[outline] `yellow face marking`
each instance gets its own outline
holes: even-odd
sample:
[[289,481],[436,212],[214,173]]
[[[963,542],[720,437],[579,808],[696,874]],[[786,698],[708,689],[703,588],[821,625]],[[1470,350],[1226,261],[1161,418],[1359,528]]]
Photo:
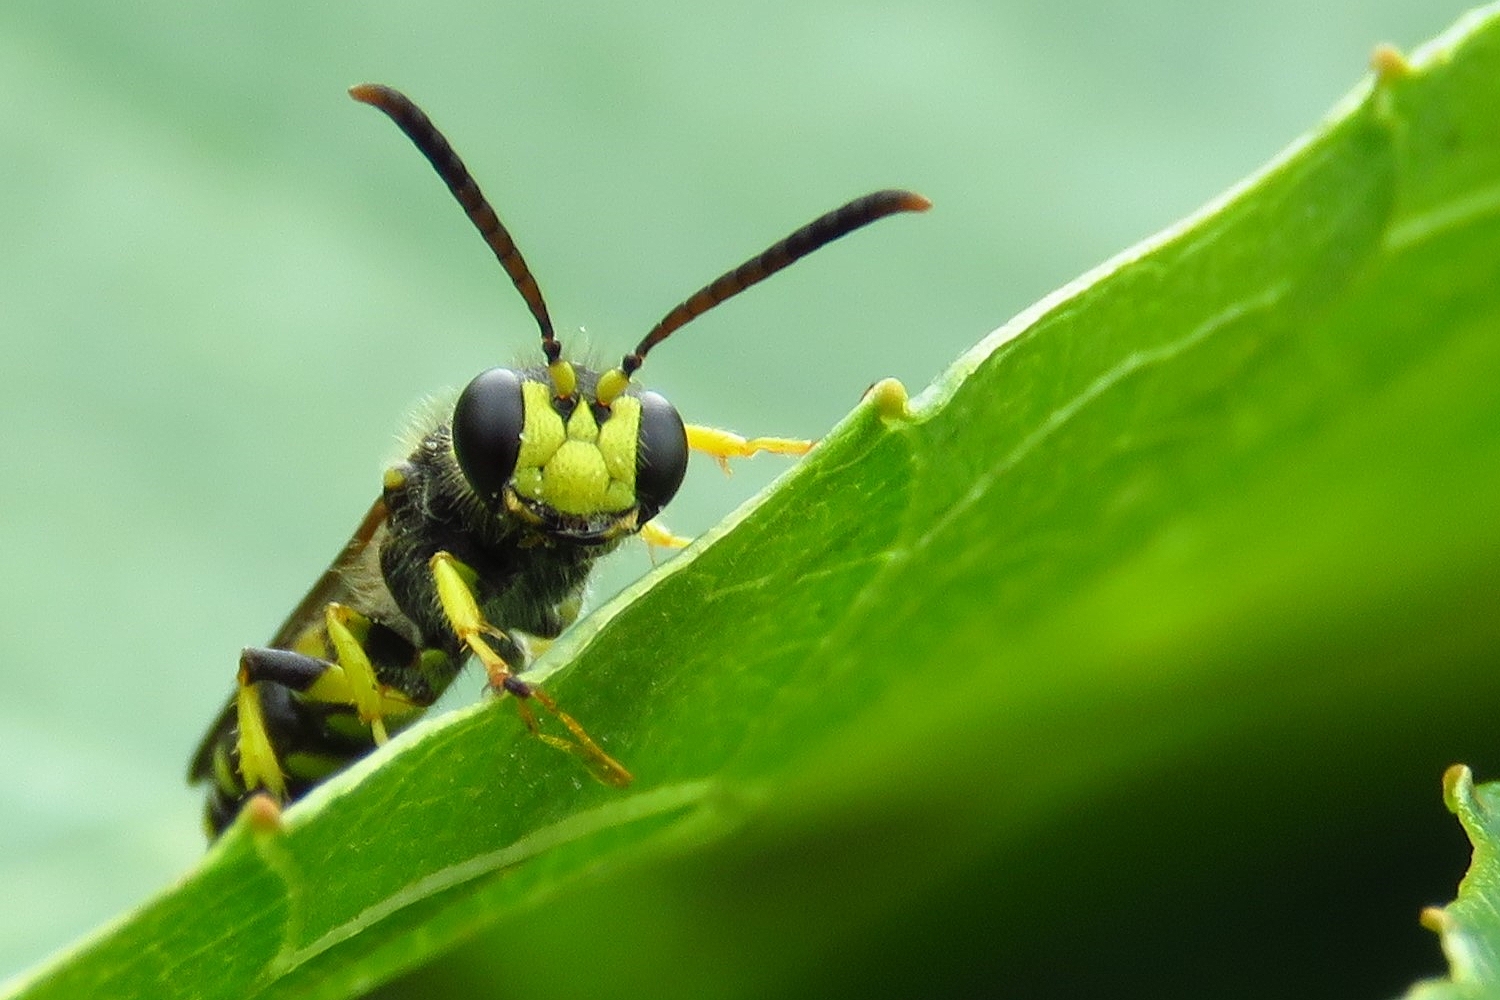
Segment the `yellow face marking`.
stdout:
[[635,481],[641,410],[640,401],[633,397],[620,397],[613,404],[609,418],[599,430],[598,446],[603,456],[611,478],[629,489],[633,497]]
[[617,480],[612,480],[606,488],[603,499],[600,504],[600,509],[611,512],[627,510],[635,504],[635,492],[633,488]]
[[555,409],[549,385],[536,381],[525,381],[522,387],[526,421],[511,487],[519,497],[545,504],[560,513],[583,516],[624,511],[634,506],[636,457],[641,411],[639,400],[629,397],[617,397],[602,425],[595,417],[593,407],[580,400],[565,422]]
[[523,382],[522,387],[525,420],[517,462],[518,469],[543,467],[557,449],[567,438],[567,431],[561,416],[553,409],[550,389],[543,383],[528,380]]
[[541,469],[534,467],[529,468],[518,468],[512,479],[513,488],[521,496],[527,499],[539,501],[543,495],[542,488],[543,482]]
[[582,405],[575,409],[567,424],[567,433],[569,441],[594,442],[598,439],[599,429],[590,406]]
[[601,510],[609,483],[609,474],[602,455],[596,445],[591,441],[569,440],[562,445],[548,462],[543,472],[542,500],[557,511],[569,514],[588,515]]

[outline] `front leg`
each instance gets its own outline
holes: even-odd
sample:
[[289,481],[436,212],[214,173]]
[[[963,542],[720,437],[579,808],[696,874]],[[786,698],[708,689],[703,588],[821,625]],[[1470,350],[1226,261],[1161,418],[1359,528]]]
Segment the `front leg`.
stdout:
[[[579,757],[599,781],[623,788],[633,780],[629,771],[602,750],[577,721],[559,708],[553,700],[540,689],[522,680],[487,640],[485,636],[513,645],[506,634],[486,620],[479,608],[472,589],[473,571],[446,551],[440,551],[430,559],[429,566],[444,615],[459,641],[481,661],[493,690],[509,692],[516,700],[517,708],[528,729],[542,741]],[[572,740],[543,733],[527,702],[533,698],[559,720],[572,736]]]
[[808,440],[770,437],[746,438],[725,430],[690,423],[686,428],[688,448],[713,456],[726,473],[730,472],[729,459],[750,457],[761,452],[794,456],[806,455],[815,443]]
[[[726,474],[731,474],[729,459],[751,457],[761,452],[798,457],[807,454],[815,444],[809,440],[772,437],[746,438],[732,432],[702,425],[688,424],[685,429],[689,448],[704,453],[715,459]],[[655,520],[642,527],[639,534],[650,550],[654,561],[656,548],[679,549],[686,547],[693,539],[673,533]]]

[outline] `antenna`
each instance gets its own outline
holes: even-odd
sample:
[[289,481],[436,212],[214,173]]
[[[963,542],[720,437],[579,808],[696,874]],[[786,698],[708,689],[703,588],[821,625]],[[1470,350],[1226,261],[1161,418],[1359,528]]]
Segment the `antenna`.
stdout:
[[925,211],[932,206],[928,199],[914,192],[893,189],[879,191],[856,199],[815,219],[761,253],[706,285],[670,311],[623,360],[620,370],[627,378],[639,368],[648,352],[678,329],[700,315],[829,243],[888,215],[908,211]]
[[539,288],[518,248],[458,155],[427,115],[408,98],[393,88],[376,84],[361,84],[348,90],[354,99],[379,109],[392,119],[429,161],[493,252],[532,312],[540,329],[544,352],[549,365],[559,361],[561,352],[547,308]]

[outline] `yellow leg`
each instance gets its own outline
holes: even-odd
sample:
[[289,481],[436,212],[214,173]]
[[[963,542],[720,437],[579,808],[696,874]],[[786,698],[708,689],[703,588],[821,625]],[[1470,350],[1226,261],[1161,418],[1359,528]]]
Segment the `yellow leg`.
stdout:
[[[473,576],[471,571],[447,552],[438,552],[429,562],[445,617],[460,640],[483,664],[492,689],[505,691],[515,696],[517,708],[529,730],[544,742],[579,757],[600,781],[622,788],[632,781],[630,772],[601,749],[576,720],[560,709],[552,699],[541,690],[521,680],[484,637],[505,638],[503,633],[484,619],[465,575]],[[560,721],[572,736],[572,740],[541,733],[535,717],[526,702],[533,698]]]
[[731,432],[715,428],[691,424],[686,426],[688,444],[690,448],[714,457],[725,472],[730,473],[728,459],[749,457],[761,452],[784,455],[798,456],[806,454],[813,446],[813,441],[786,438],[764,437],[747,439]]
[[239,737],[238,744],[241,777],[246,789],[263,788],[279,802],[286,800],[286,786],[285,779],[265,725],[258,684],[250,680],[246,668],[242,665],[239,675],[239,685],[236,696]]
[[325,609],[326,628],[338,662],[350,690],[350,700],[355,707],[361,721],[369,725],[376,745],[383,745],[389,739],[384,720],[385,710],[381,689],[368,656],[351,629],[351,610],[337,603],[329,603]]
[[657,564],[657,549],[683,549],[692,542],[691,538],[675,534],[657,521],[653,520],[641,528],[638,534],[647,547],[648,554],[653,566]]
[[638,535],[644,543],[653,550],[659,548],[680,549],[685,547],[691,543],[692,539],[684,536],[677,535],[654,519],[641,528]]

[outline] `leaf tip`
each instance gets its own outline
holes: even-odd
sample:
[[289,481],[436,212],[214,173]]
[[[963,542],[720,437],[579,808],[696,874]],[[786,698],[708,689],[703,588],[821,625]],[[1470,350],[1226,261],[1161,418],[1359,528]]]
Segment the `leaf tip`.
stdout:
[[1370,57],[1370,67],[1376,75],[1377,83],[1381,85],[1388,85],[1411,76],[1413,72],[1411,64],[1403,53],[1395,46],[1389,43],[1379,43],[1373,50]]
[[270,795],[259,794],[251,798],[244,808],[247,824],[252,832],[258,836],[277,834],[283,830],[283,811],[280,806]]
[[1442,780],[1444,802],[1449,811],[1457,815],[1473,804],[1473,778],[1471,770],[1464,764],[1454,764],[1445,770]]
[[1422,909],[1419,917],[1419,921],[1422,927],[1436,934],[1443,935],[1455,929],[1456,921],[1443,907],[1429,906]]
[[904,421],[912,419],[908,394],[903,384],[897,379],[888,377],[878,381],[865,391],[864,398],[872,404],[881,418],[886,421]]

